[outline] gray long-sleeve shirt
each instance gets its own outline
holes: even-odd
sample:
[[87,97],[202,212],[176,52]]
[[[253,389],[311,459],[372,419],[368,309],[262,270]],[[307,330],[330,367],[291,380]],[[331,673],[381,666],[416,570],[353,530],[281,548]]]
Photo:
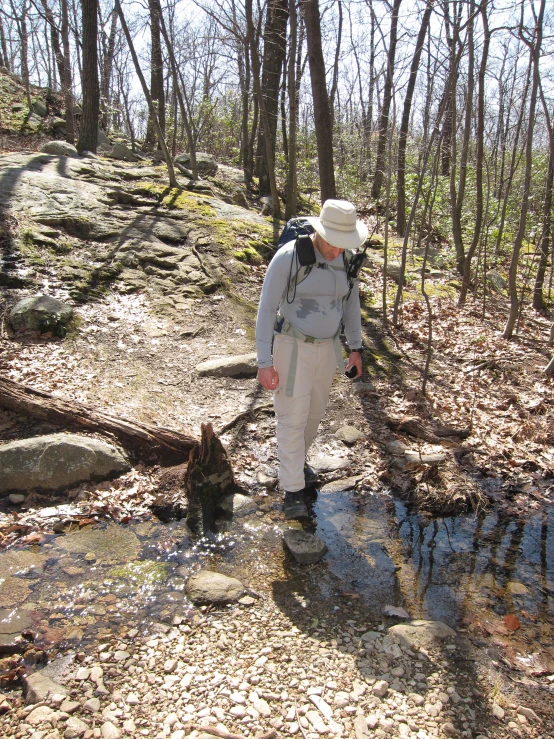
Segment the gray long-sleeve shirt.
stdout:
[[[277,251],[267,270],[262,289],[256,324],[256,336],[258,368],[272,367],[271,349],[277,310],[301,333],[320,339],[331,338],[335,336],[343,319],[346,338],[350,347],[362,346],[362,339],[358,281],[356,279],[348,301],[343,301],[349,290],[342,253],[334,260],[327,263],[328,269],[317,268],[317,264],[326,262],[322,255],[315,249],[316,262],[308,276],[296,286],[296,294],[291,304],[287,300],[286,293],[289,277],[293,278],[298,268],[296,259],[291,267],[295,242],[291,241]],[[292,300],[293,290],[288,294],[288,300]]]

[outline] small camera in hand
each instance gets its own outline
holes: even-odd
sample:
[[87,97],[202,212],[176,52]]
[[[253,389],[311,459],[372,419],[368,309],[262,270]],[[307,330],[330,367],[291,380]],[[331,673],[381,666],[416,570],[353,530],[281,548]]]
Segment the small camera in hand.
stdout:
[[358,374],[358,370],[356,366],[352,365],[349,369],[345,371],[345,375],[350,379],[352,379],[356,378]]

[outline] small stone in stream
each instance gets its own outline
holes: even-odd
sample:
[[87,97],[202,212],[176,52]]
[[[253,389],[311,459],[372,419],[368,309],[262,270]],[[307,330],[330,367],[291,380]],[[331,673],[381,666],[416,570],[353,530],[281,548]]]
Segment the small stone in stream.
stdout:
[[71,714],[80,706],[80,702],[72,700],[66,697],[60,705],[60,711]]
[[64,733],[64,739],[76,739],[81,736],[90,728],[89,725],[77,717],[71,716],[66,723],[66,727]]
[[64,686],[52,680],[49,676],[45,675],[39,671],[23,678],[23,690],[27,705],[46,701],[51,695],[58,694],[68,695],[68,691]]
[[372,693],[378,697],[383,697],[387,694],[389,687],[389,683],[384,680],[378,680],[372,687]]
[[363,475],[358,475],[337,480],[327,483],[320,488],[320,493],[325,494],[340,492],[352,489],[363,479]]
[[509,581],[506,586],[506,591],[513,595],[526,595],[529,591],[527,587],[522,583],[515,581]]
[[86,553],[84,558],[86,562],[91,563],[95,562],[97,558],[95,553],[93,552],[89,552],[87,553]]
[[310,466],[318,473],[331,472],[346,468],[352,464],[352,460],[347,458],[319,456],[315,458],[310,458]]
[[238,603],[244,606],[250,606],[255,605],[256,601],[252,596],[246,595],[239,599]]
[[402,646],[417,650],[435,645],[437,641],[455,636],[457,633],[441,621],[419,620],[415,620],[405,624],[400,624],[393,626],[389,629],[389,633],[397,637]]
[[102,724],[101,729],[101,733],[102,739],[120,739],[121,735],[121,731],[110,721],[107,721]]
[[390,605],[385,605],[382,610],[383,615],[388,618],[392,618],[402,620],[410,620],[410,616],[405,609],[401,607],[397,607]]
[[22,504],[25,500],[25,495],[21,494],[11,493],[8,497],[10,503],[14,505],[18,505]]
[[505,717],[505,712],[503,708],[497,704],[495,702],[492,707],[492,713],[497,719],[501,720]]
[[90,671],[90,680],[94,682],[99,682],[103,678],[104,672],[102,668],[98,665],[94,665]]
[[127,695],[126,702],[128,705],[132,705],[132,706],[141,704],[140,703],[140,701],[139,697],[134,693],[132,692]]
[[220,605],[235,602],[244,594],[245,587],[238,579],[224,575],[220,573],[207,570],[200,570],[199,572],[188,579],[185,589],[186,594],[194,604],[216,604]]
[[90,668],[84,667],[80,667],[75,676],[75,680],[84,681],[89,679],[91,671]]
[[129,652],[122,650],[117,650],[114,654],[114,658],[116,662],[121,662],[126,660],[131,656]]
[[363,432],[352,426],[345,425],[339,428],[335,433],[335,437],[340,440],[344,442],[346,445],[351,446],[355,444],[358,440],[364,436]]
[[256,502],[251,497],[236,493],[234,494],[224,495],[219,502],[218,507],[220,508],[226,513],[230,515],[236,514],[247,515],[255,511],[257,508]]
[[324,557],[328,550],[326,544],[318,537],[302,530],[289,528],[284,531],[283,536],[284,543],[294,558],[299,562],[303,564],[310,564],[319,562]]
[[94,697],[87,700],[83,705],[83,710],[88,712],[95,713],[100,711],[101,704],[99,699]]
[[277,484],[278,480],[278,476],[271,476],[266,473],[263,468],[259,468],[256,472],[256,478],[258,483],[263,486],[269,489],[273,489]]

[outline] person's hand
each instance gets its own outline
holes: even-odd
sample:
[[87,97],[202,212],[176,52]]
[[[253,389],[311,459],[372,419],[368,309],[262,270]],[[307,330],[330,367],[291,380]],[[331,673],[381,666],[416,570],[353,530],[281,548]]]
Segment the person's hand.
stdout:
[[279,376],[277,370],[273,367],[262,368],[258,369],[258,375],[257,375],[259,383],[267,390],[271,391],[275,391],[277,389],[279,382]]
[[361,376],[362,372],[362,355],[358,352],[352,352],[349,356],[347,364],[344,371],[348,371],[353,365],[357,368],[357,372],[355,376],[356,378]]

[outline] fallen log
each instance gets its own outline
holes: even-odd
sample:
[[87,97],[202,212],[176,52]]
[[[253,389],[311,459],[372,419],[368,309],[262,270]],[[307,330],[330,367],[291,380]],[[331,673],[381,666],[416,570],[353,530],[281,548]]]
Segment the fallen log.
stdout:
[[165,465],[182,463],[187,459],[192,449],[198,446],[198,440],[187,434],[174,430],[115,417],[76,401],[57,398],[46,392],[33,389],[0,375],[0,406],[37,419],[65,427],[69,426],[91,432],[95,432],[115,437],[128,452],[136,459],[150,463],[157,462]]

